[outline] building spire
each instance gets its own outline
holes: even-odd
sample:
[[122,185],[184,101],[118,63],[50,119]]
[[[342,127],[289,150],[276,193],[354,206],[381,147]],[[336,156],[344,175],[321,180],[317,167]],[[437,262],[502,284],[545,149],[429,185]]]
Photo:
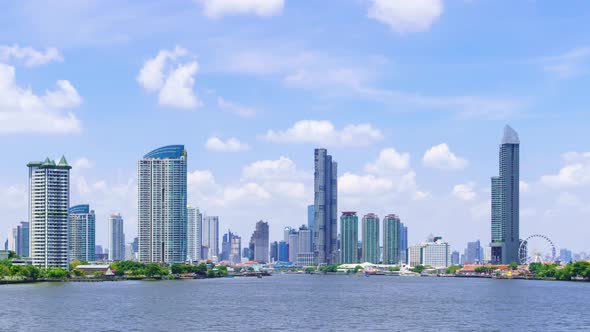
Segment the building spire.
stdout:
[[504,133],[501,144],[520,144],[520,142],[518,134],[513,128],[508,125],[506,125],[504,129]]

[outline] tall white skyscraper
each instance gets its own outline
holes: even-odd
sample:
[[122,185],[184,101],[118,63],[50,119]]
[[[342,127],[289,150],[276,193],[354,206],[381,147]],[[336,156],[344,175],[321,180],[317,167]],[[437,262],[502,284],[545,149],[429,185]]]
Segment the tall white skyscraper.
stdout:
[[91,262],[96,261],[95,252],[95,213],[90,208],[88,204],[73,206],[69,210],[69,257],[70,261],[77,260]]
[[156,262],[173,263],[180,263],[185,262],[187,255],[187,154],[183,145],[172,145],[159,148],[148,153],[138,163],[138,214],[139,260],[144,263]]
[[211,260],[218,258],[219,252],[219,216],[204,216],[202,224],[202,240],[203,254],[206,253],[206,257],[202,257]]
[[120,214],[111,214],[109,218],[109,260],[114,261],[119,261],[125,259],[125,244],[124,223],[123,219]]
[[194,261],[198,261],[202,259],[201,257],[202,237],[202,214],[200,213],[198,208],[194,208],[189,206],[187,209],[187,259]]
[[30,231],[30,254],[33,265],[44,267],[56,267],[69,269],[68,248],[68,213],[70,194],[70,168],[66,160],[63,156],[57,164],[48,158],[41,162],[31,162],[27,164],[29,171],[29,209]]

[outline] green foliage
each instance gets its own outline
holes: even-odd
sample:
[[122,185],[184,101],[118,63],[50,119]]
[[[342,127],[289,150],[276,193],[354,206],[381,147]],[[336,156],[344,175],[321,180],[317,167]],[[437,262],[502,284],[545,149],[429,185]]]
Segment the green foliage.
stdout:
[[330,272],[337,272],[338,268],[338,265],[326,265],[328,266],[323,266],[320,270],[325,273]]
[[[203,275],[203,276],[207,274],[207,266],[204,264],[195,265],[179,264],[174,264],[171,266],[171,270],[172,274],[179,274],[194,273],[199,275]],[[227,268],[226,271],[227,273]]]
[[393,266],[389,268],[389,271],[394,272],[400,271],[400,266]]
[[315,271],[315,268],[311,267],[308,267],[304,269],[304,272],[307,273],[311,273]]
[[460,267],[455,265],[451,265],[451,266],[447,268],[446,273],[449,274],[455,274],[461,269]]
[[426,269],[426,267],[421,265],[419,265],[417,266],[412,268],[409,270],[416,273],[420,273]]
[[513,270],[517,270],[518,268],[518,263],[514,262],[512,262],[509,264],[509,268]]
[[590,277],[590,263],[583,261],[573,263],[571,262],[559,269],[558,270],[559,264],[551,264],[531,263],[529,266],[529,270],[535,277],[542,278],[555,278],[559,280],[570,280],[573,278],[585,278],[587,281]]
[[64,269],[60,268],[49,268],[45,269],[42,269],[41,274],[43,276],[48,279],[58,280],[62,280],[66,278],[68,276],[68,272]]
[[88,263],[87,261],[79,260],[75,259],[77,260],[73,260],[69,265],[70,270],[74,270],[78,265],[87,265]]
[[490,274],[494,271],[493,270],[491,267],[487,266],[481,266],[476,268],[473,270],[477,273]]
[[161,277],[169,274],[168,270],[164,268],[162,268],[159,264],[155,263],[149,263],[151,264],[146,264],[144,270],[144,275],[147,277]]

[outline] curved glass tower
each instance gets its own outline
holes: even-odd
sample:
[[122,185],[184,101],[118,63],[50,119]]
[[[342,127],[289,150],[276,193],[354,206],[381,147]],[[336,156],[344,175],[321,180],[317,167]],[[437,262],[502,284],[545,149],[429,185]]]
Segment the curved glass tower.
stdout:
[[70,261],[77,260],[89,262],[95,261],[95,215],[94,210],[90,210],[89,204],[81,204],[69,208],[69,257]]
[[187,256],[187,154],[184,145],[171,145],[156,149],[146,154],[138,163],[138,223],[139,245],[139,258],[141,262],[179,263],[184,262]]

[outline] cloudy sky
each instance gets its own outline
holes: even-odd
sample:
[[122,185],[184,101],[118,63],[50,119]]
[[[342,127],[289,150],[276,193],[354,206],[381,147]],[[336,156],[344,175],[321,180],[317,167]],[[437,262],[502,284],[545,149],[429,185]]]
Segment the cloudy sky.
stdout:
[[9,229],[27,218],[27,161],[65,156],[72,165],[71,204],[89,203],[97,212],[97,244],[106,244],[107,216],[112,212],[122,212],[128,240],[136,235],[136,162],[151,149],[170,144],[184,144],[188,151],[189,202],[211,215],[220,215],[221,229],[231,228],[248,240],[257,219],[269,220],[272,240],[281,239],[283,226],[306,223],[306,206],[313,202],[313,148],[326,147],[339,164],[339,211],[399,215],[408,226],[410,242],[418,242],[432,233],[447,238],[455,249],[462,250],[468,241],[490,239],[490,177],[497,174],[498,146],[505,123],[518,130],[521,140],[521,237],[537,233],[548,235],[559,246],[587,252],[590,227],[590,137],[587,132],[590,119],[588,84],[590,80],[590,2],[571,0],[567,6],[555,1],[437,0],[169,0],[163,1],[23,0],[0,2],[0,146],[3,152],[0,180],[0,239],[4,240]]

